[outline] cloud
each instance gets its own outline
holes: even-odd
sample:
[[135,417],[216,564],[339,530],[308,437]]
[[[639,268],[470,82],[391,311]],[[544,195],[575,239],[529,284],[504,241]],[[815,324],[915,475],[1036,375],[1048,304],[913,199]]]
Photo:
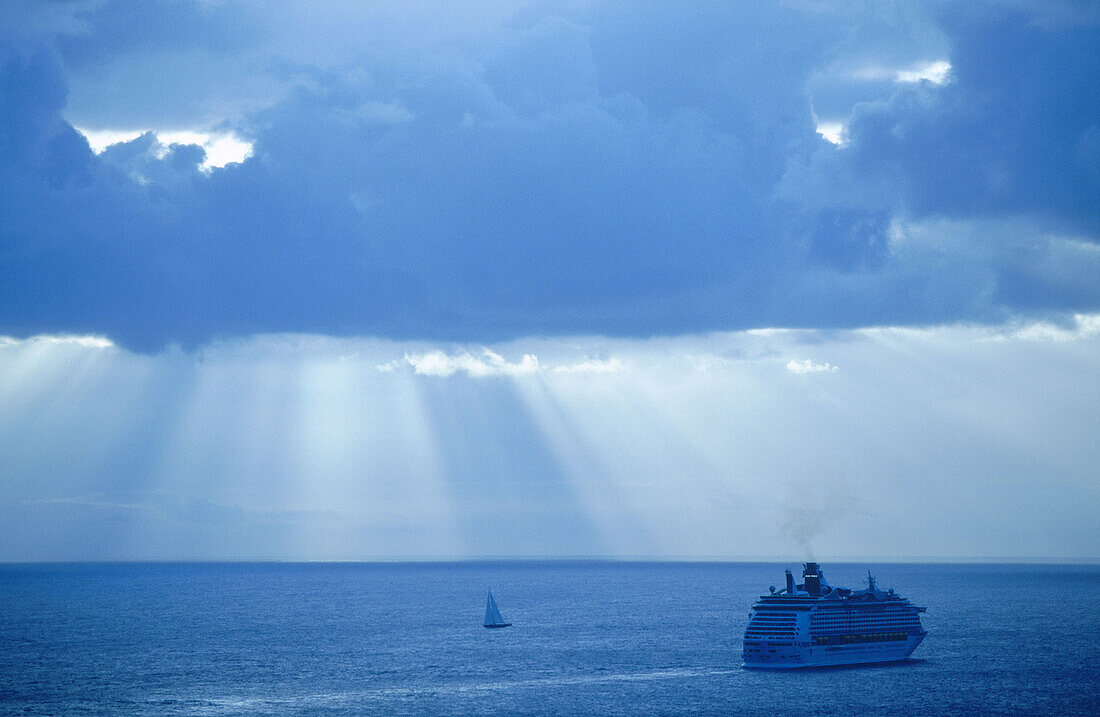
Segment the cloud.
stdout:
[[78,127],[74,127],[88,142],[92,150],[98,155],[114,145],[127,144],[146,134],[151,134],[157,141],[153,150],[157,159],[162,159],[169,153],[171,145],[194,145],[202,148],[204,157],[201,168],[206,170],[223,167],[228,164],[242,162],[251,155],[252,144],[231,133],[204,132],[191,130],[177,131],[133,130],[91,130]]
[[[1053,23],[1047,8],[985,3],[942,8],[937,21],[952,45],[951,57],[898,78],[909,80],[884,95],[849,104],[844,121],[848,141],[839,152],[832,147],[816,152],[810,164],[821,171],[814,186],[799,185],[798,196],[810,195],[829,202],[843,202],[842,193],[863,209],[876,200],[893,213],[915,219],[925,217],[985,219],[1009,216],[1033,225],[1035,241],[1051,229],[1082,231],[1095,243],[1100,225],[1100,210],[1091,198],[1098,176],[1082,167],[1076,151],[1100,111],[1100,98],[1085,89],[1093,84],[1091,69],[1100,59],[1096,41],[1100,28],[1094,13],[1066,11],[1065,18]],[[949,74],[950,82],[930,82],[942,71]],[[802,172],[796,163],[787,180],[792,181]]]
[[938,85],[946,83],[951,67],[951,62],[942,59],[934,61],[916,64],[905,68],[894,68],[882,66],[864,66],[849,70],[842,70],[842,75],[849,79],[862,82],[871,82],[885,80],[889,80],[896,83],[913,83],[925,81]]
[[461,373],[477,378],[496,376],[523,376],[542,372],[565,373],[615,373],[626,369],[625,364],[617,358],[589,358],[578,362],[550,364],[541,363],[536,355],[526,352],[519,361],[509,362],[501,355],[484,347],[477,355],[467,352],[449,354],[439,350],[422,353],[407,353],[402,361],[392,361],[377,365],[376,369],[385,373],[392,373],[406,365],[411,367],[416,375],[446,377]]
[[[29,338],[25,341],[32,344],[55,345],[70,345],[102,349],[112,348],[116,345],[109,339],[101,336],[85,335],[37,335]],[[0,336],[0,347],[23,343],[18,339],[8,336]]]
[[589,359],[577,363],[560,365],[554,366],[551,370],[558,373],[615,373],[626,370],[626,366],[620,359],[612,357],[607,359]]
[[[533,335],[654,336],[773,326],[845,327],[1066,317],[1100,308],[1096,261],[1084,254],[1098,239],[1095,65],[1097,28],[1089,13],[992,3],[961,7],[928,3],[890,9],[878,3],[753,5],[489,4],[441,13],[402,5],[284,3],[276,14],[260,3],[148,5],[121,1],[36,10],[32,2],[0,22],[0,331],[14,335],[92,333],[144,352],[260,333],[301,332],[480,344]],[[857,77],[859,68],[886,68],[884,75]]]
[[988,340],[995,341],[1008,341],[1015,340],[1049,342],[1064,342],[1075,341],[1100,335],[1100,315],[1076,315],[1070,325],[1060,325],[1044,322],[1036,322],[1019,325],[1009,326],[988,336]]
[[843,123],[837,122],[817,122],[816,127],[817,133],[830,142],[835,145],[840,145],[844,143],[844,127]]
[[130,142],[141,136],[146,131],[136,130],[93,130],[73,126],[87,140],[90,147],[94,153],[100,154],[111,145]]
[[513,376],[533,373],[539,370],[539,363],[537,357],[531,354],[525,354],[519,362],[509,363],[501,356],[488,349],[484,349],[479,357],[468,353],[449,355],[441,351],[434,351],[422,354],[407,354],[404,359],[418,375],[447,377],[460,372],[475,377],[509,375]]
[[786,369],[790,372],[797,374],[803,374],[829,372],[835,372],[839,370],[838,367],[829,363],[816,363],[808,358],[800,361],[796,360],[791,360],[786,363]]
[[356,113],[367,122],[380,125],[398,124],[410,122],[415,118],[414,114],[400,102],[385,103],[381,102],[368,102],[357,108]]
[[933,84],[942,84],[947,81],[948,75],[951,69],[951,63],[945,60],[940,60],[912,69],[898,71],[895,76],[896,82],[914,82],[927,81]]

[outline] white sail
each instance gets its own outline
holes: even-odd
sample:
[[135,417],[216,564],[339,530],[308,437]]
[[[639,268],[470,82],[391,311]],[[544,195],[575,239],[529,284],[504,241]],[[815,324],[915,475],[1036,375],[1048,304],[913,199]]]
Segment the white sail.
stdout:
[[506,624],[500,612],[490,591],[487,598],[484,626],[497,626]]

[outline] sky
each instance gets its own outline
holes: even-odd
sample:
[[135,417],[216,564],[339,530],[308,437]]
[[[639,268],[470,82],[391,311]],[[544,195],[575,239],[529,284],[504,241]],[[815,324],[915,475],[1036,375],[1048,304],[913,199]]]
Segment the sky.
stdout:
[[402,2],[195,0],[8,2],[0,16],[0,560],[163,559],[332,559],[587,556],[719,558],[1099,559],[1100,238],[1100,6],[1073,1],[600,2],[596,1]]

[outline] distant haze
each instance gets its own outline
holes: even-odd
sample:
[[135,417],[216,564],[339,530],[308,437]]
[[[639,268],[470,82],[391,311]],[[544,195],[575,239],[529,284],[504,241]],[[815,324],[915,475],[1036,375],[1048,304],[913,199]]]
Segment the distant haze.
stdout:
[[[984,557],[1097,558],[1100,552],[1094,517],[1100,410],[1100,317],[1082,317],[1075,329],[1036,324],[1008,330],[964,328],[757,332],[636,341],[600,339],[525,340],[490,347],[415,344],[283,335],[216,344],[196,354],[173,351],[146,357],[95,341],[58,338],[10,341],[0,347],[0,437],[5,489],[0,497],[0,559],[243,558],[347,559],[581,555],[721,557]],[[802,371],[805,361],[836,370]]]

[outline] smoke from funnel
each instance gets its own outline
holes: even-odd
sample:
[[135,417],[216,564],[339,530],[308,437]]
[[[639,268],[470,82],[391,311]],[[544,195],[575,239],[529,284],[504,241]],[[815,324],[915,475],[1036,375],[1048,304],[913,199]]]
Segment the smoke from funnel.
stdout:
[[819,484],[790,485],[792,496],[783,507],[783,514],[780,523],[782,535],[796,545],[802,558],[809,561],[816,561],[816,553],[813,545],[828,528],[848,511],[854,500],[845,488],[840,486],[830,490]]

